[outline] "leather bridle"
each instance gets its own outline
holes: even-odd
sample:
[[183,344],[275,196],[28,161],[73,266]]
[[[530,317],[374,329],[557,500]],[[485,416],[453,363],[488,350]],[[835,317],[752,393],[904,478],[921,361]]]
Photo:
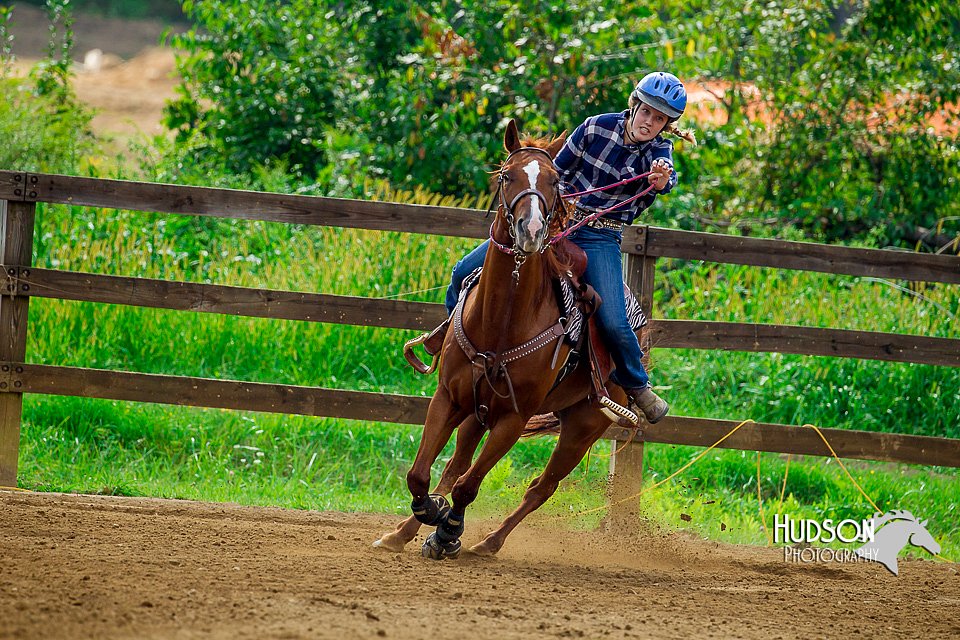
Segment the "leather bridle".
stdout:
[[[550,205],[546,197],[539,189],[533,188],[524,189],[510,199],[509,204],[506,200],[505,186],[506,178],[505,168],[513,156],[522,152],[532,152],[543,154],[549,161],[552,168],[554,158],[544,149],[537,147],[521,147],[509,153],[506,159],[500,167],[497,183],[497,192],[486,214],[492,212],[493,202],[499,201],[499,206],[503,211],[508,223],[508,231],[515,244],[515,220],[514,209],[523,197],[533,196],[540,200],[547,214],[545,218],[545,226],[548,230],[555,213],[563,210],[563,206],[560,192],[559,181],[555,188],[553,206]],[[491,242],[502,252],[515,257],[521,256],[525,258],[527,254],[515,247],[507,247],[494,239],[491,226]],[[549,247],[545,241],[539,252],[543,252]]]

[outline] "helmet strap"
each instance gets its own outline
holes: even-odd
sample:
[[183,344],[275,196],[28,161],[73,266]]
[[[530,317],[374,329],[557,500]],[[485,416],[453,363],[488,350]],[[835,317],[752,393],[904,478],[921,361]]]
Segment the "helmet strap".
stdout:
[[639,101],[631,108],[630,108],[627,120],[625,124],[625,141],[629,144],[634,145],[640,143],[634,138],[633,131],[633,121],[641,103]]

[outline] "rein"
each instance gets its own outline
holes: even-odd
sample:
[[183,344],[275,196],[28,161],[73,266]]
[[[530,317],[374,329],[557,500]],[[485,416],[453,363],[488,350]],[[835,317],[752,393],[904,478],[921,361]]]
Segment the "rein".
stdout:
[[652,172],[653,171],[646,172],[633,177],[622,180],[616,183],[569,194],[563,194],[561,197],[565,199],[571,198],[596,192],[603,191],[630,183],[642,178],[649,176]]
[[[500,168],[498,179],[497,193],[494,200],[499,199],[499,205],[504,210],[508,224],[508,233],[514,239],[513,210],[521,198],[532,195],[540,200],[546,211],[548,204],[546,198],[539,190],[532,188],[525,189],[516,195],[508,204],[505,199],[503,169],[512,156],[520,152],[527,151],[540,153],[548,157],[553,164],[553,159],[547,151],[538,147],[520,147],[510,153]],[[540,252],[559,242],[580,228],[607,214],[633,202],[651,192],[655,188],[651,185],[641,192],[622,202],[605,209],[597,211],[545,241]],[[558,186],[554,207],[549,210],[545,223],[548,228],[553,215],[561,206],[561,200],[613,189],[650,176],[653,171],[648,171],[612,184],[568,194],[561,194]],[[519,278],[519,270],[527,255],[513,247],[508,247],[494,238],[493,224],[490,225],[489,240],[500,252],[514,257],[516,265],[513,274],[515,283]],[[491,208],[486,212],[489,216],[493,205],[491,200]]]
[[[597,219],[602,216],[634,201],[648,194],[653,190],[654,185],[650,184],[645,190],[630,198],[609,208],[597,211],[558,234],[548,240],[545,245],[550,246],[558,242],[583,226]],[[651,172],[647,172],[616,184],[591,190],[596,191],[605,190],[640,178],[649,176]],[[578,194],[571,194],[563,197],[571,197]]]

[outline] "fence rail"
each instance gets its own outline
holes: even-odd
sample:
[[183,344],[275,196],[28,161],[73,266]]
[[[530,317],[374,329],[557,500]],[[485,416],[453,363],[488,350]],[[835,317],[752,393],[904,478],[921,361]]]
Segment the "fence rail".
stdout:
[[[228,409],[422,425],[425,420],[429,398],[413,396],[276,384],[17,363],[0,363],[0,389],[13,389],[21,393],[62,395],[125,401],[172,404],[182,406]],[[960,440],[934,437],[829,429],[822,430],[840,457],[958,467]],[[742,427],[718,447],[818,456],[831,455],[822,441],[812,429],[776,424],[750,423]],[[643,436],[646,442],[681,445],[710,446],[737,425],[734,421],[669,416],[657,425],[648,425]],[[604,436],[609,439],[630,440],[630,429],[611,426]]]
[[[425,303],[226,286],[40,269],[30,265],[36,202],[228,218],[479,238],[487,236],[487,224],[476,212],[456,208],[398,204],[0,171],[0,202],[3,206],[0,256],[6,279],[0,300],[0,484],[15,484],[23,393],[63,395],[414,424],[423,424],[428,398],[274,384],[41,365],[24,363],[29,298],[38,297],[243,316],[423,330],[436,325],[446,315],[442,305]],[[625,276],[650,316],[657,259],[664,257],[861,276],[960,284],[960,257],[832,246],[636,226],[624,231]],[[858,358],[960,367],[960,340],[956,339],[825,328],[681,320],[655,320],[646,339],[655,347],[770,352]],[[841,457],[960,467],[960,440],[836,429],[823,430]],[[727,448],[827,456],[827,448],[813,430],[787,425],[747,424],[720,446]],[[709,446],[737,424],[722,419],[671,417],[645,430],[645,442]],[[605,437],[621,441],[629,438],[629,431],[611,426]],[[642,460],[642,450],[631,444],[623,459]],[[637,468],[623,470],[623,476],[638,478]]]

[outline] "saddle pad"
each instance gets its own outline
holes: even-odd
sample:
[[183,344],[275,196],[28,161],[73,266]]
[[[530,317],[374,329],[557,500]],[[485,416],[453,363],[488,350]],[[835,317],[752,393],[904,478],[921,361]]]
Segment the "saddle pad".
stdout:
[[[582,330],[583,318],[582,314],[575,304],[576,297],[573,285],[568,279],[564,278],[559,280],[560,295],[558,300],[563,314],[567,319],[565,325],[566,333],[565,337],[572,344],[576,344]],[[626,315],[632,329],[636,331],[645,326],[648,321],[638,302],[629,287],[623,283]],[[457,304],[463,304],[466,297],[470,291],[479,281],[482,270],[480,266],[464,280]]]

